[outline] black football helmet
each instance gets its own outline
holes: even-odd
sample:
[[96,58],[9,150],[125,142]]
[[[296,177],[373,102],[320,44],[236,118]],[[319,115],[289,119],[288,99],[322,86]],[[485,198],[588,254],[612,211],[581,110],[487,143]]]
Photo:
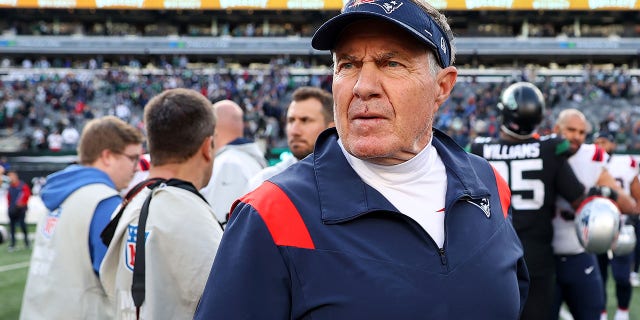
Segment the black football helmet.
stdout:
[[502,119],[502,128],[506,133],[518,138],[529,138],[543,118],[545,107],[545,103],[543,95],[539,89],[534,85],[528,82],[517,82],[506,88],[502,93],[497,106],[501,113]]

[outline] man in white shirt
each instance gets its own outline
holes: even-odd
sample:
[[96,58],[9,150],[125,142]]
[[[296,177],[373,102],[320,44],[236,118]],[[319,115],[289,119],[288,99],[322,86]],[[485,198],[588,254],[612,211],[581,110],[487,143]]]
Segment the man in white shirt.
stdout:
[[312,153],[314,150],[316,140],[319,134],[326,129],[334,126],[333,115],[333,98],[331,93],[319,88],[304,86],[296,89],[292,95],[292,100],[287,111],[286,126],[287,141],[289,149],[293,155],[284,157],[282,161],[271,167],[265,168],[253,177],[249,182],[247,191],[251,191],[260,185],[264,181],[281,172],[294,163]]
[[[192,319],[197,303],[204,288],[207,273],[210,269],[222,235],[222,229],[216,220],[211,208],[197,190],[207,183],[211,175],[213,159],[213,136],[215,123],[210,101],[194,90],[180,88],[167,90],[151,99],[145,107],[144,116],[151,162],[148,179],[133,188],[139,192],[130,198],[126,197],[119,211],[121,215],[116,214],[113,221],[119,219],[100,270],[100,279],[109,298],[110,306],[116,319],[135,319],[138,312],[140,319]],[[138,247],[138,234],[144,234],[144,244]],[[144,220],[145,202],[149,219]],[[157,186],[152,189],[143,186]]]
[[[615,137],[615,133],[611,132],[601,132],[594,138],[594,143],[602,148],[611,155],[606,165],[607,170],[620,186],[636,200],[636,204],[640,199],[640,182],[638,179],[638,162],[630,155],[619,155],[613,156],[616,146]],[[630,279],[630,274],[633,256],[632,254],[622,255],[617,255],[614,250],[614,256],[610,259],[607,253],[598,255],[598,261],[605,289],[608,277],[608,268],[610,264],[615,284],[615,288],[617,304],[617,309],[614,320],[628,320],[630,303],[633,291]],[[625,215],[622,220],[626,222],[629,216]],[[606,312],[603,312],[602,319],[606,319]],[[607,297],[605,292],[604,298],[606,303]],[[638,214],[637,208],[633,213]]]
[[75,149],[76,146],[79,138],[79,133],[76,128],[69,124],[63,130],[61,134],[62,138],[63,146],[66,150],[71,150]]
[[[604,289],[598,265],[596,255],[585,251],[577,236],[573,219],[573,209],[559,196],[556,201],[556,213],[552,221],[554,233],[552,243],[556,261],[556,298],[553,316],[556,317],[564,300],[575,319],[597,319],[604,308]],[[590,130],[588,121],[578,109],[566,109],[559,114],[553,131],[569,141],[571,154],[568,161],[580,181],[590,192],[603,187],[613,191],[611,197],[617,204],[623,213],[632,211],[635,206],[635,201],[619,186],[606,168],[609,155],[599,146],[585,143],[586,135]]]
[[243,111],[238,104],[230,100],[222,100],[213,105],[215,117],[217,122],[214,136],[215,158],[211,179],[201,192],[212,206],[217,219],[221,223],[226,223],[228,213],[233,202],[245,193],[249,179],[267,166],[266,160],[263,152],[256,143],[243,137],[244,130]]

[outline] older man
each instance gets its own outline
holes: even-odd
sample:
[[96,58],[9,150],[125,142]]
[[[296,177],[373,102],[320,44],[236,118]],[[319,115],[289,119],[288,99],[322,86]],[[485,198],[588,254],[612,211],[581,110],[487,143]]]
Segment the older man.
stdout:
[[434,114],[449,96],[457,77],[452,34],[444,16],[423,0],[406,1],[348,1],[341,14],[325,23],[314,35],[312,45],[317,49],[332,50],[334,65],[333,88],[336,128],[324,131],[317,140],[314,153],[290,167],[236,202],[196,314],[195,319],[456,319],[517,319],[526,296],[528,281],[521,245],[509,219],[509,188],[485,160],[467,153],[449,137],[432,127]]

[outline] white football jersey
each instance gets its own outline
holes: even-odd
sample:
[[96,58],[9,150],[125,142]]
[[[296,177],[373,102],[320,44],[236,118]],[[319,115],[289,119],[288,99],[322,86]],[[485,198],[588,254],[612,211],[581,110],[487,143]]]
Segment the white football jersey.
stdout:
[[[579,181],[584,185],[586,190],[594,186],[598,180],[610,157],[603,148],[593,144],[583,144],[576,153],[570,157],[568,161]],[[576,234],[574,221],[568,221],[561,217],[560,211],[574,211],[569,202],[563,198],[559,197],[556,200],[556,213],[552,221],[554,232],[552,243],[555,254],[568,255],[578,254],[584,252],[584,249],[580,243]]]
[[607,169],[611,175],[620,185],[627,193],[630,193],[630,187],[633,180],[638,174],[638,163],[632,156],[628,155],[618,155],[611,157],[607,165]]

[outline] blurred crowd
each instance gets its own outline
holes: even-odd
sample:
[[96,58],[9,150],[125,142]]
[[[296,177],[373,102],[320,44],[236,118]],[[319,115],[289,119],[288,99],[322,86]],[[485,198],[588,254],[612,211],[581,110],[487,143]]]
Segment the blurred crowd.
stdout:
[[[46,68],[31,69],[15,68],[10,76],[4,76],[0,82],[0,138],[13,139],[19,143],[15,148],[22,151],[47,151],[74,150],[85,121],[105,115],[114,115],[143,130],[142,115],[143,107],[151,97],[166,89],[181,87],[197,90],[214,102],[225,99],[235,100],[245,110],[245,136],[263,142],[267,149],[286,147],[284,129],[284,112],[293,90],[300,86],[314,86],[331,90],[331,71],[299,73],[306,66],[284,59],[275,59],[268,65],[261,67],[231,67],[222,62],[213,68],[201,69],[188,68],[181,57],[176,57],[154,70],[139,68],[91,68],[89,63],[86,69],[63,69],[49,73]],[[638,76],[631,75],[624,69],[601,69],[585,67],[583,76],[578,80],[569,76],[563,80],[532,75],[527,72],[514,72],[513,76],[490,80],[473,77],[464,77],[457,84],[450,99],[442,106],[435,121],[435,126],[448,132],[463,147],[476,136],[496,136],[498,132],[498,115],[495,107],[500,91],[514,81],[526,80],[536,83],[547,97],[547,116],[540,129],[541,134],[549,133],[558,112],[563,109],[573,107],[581,109],[591,122],[591,132],[608,131],[616,133],[619,149],[624,152],[640,151],[640,87]]]
[[74,150],[84,123],[91,119],[105,115],[114,115],[143,130],[142,115],[143,107],[153,96],[168,88],[189,88],[197,90],[214,102],[228,98],[239,103],[245,111],[246,136],[264,141],[268,147],[286,146],[283,129],[283,111],[293,90],[302,85],[330,88],[331,79],[329,75],[295,75],[290,72],[295,63],[274,59],[272,64],[259,69],[251,68],[228,68],[224,64],[212,69],[193,70],[180,65],[180,58],[174,68],[169,61],[153,72],[147,72],[141,69],[120,68],[104,69],[76,69],[59,72],[47,72],[47,68],[21,69],[24,73],[14,72],[0,80],[0,136],[20,139],[19,150],[47,151]]
[[460,145],[465,146],[476,136],[491,136],[496,137],[499,131],[499,121],[496,106],[500,93],[507,86],[515,80],[528,81],[535,83],[545,95],[547,105],[546,116],[537,131],[542,135],[551,133],[559,112],[568,108],[576,108],[582,111],[590,123],[590,135],[599,132],[611,132],[616,136],[618,152],[640,152],[640,77],[631,75],[623,69],[613,69],[606,71],[585,66],[581,80],[568,78],[558,82],[550,77],[528,77],[526,71],[506,81],[498,82],[458,82],[452,96],[440,110],[435,126],[448,132]]

